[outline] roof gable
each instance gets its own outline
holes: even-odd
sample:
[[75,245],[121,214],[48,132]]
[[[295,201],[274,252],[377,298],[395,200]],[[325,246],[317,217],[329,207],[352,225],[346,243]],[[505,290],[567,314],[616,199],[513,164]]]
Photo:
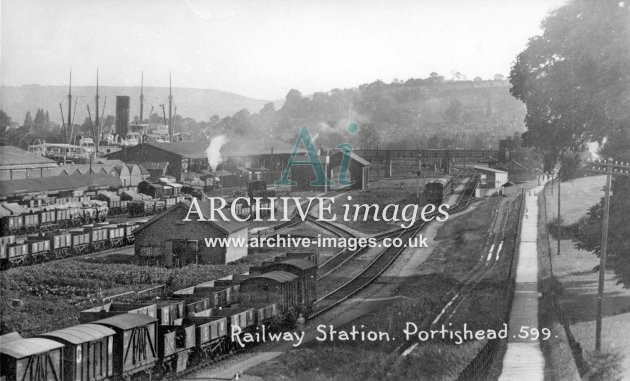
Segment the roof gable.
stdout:
[[[224,221],[221,219],[214,221],[198,221],[197,214],[191,215],[191,220],[187,223],[206,223],[211,224],[224,234],[229,234],[246,228],[249,224],[246,222],[242,222],[234,220]],[[145,229],[161,219],[168,214],[175,213],[181,210],[187,213],[190,208],[191,202],[187,200],[180,202],[171,208],[155,216],[146,223],[137,228],[136,232],[139,232]],[[199,209],[205,218],[211,215],[211,206],[210,202],[198,201]],[[226,216],[230,217],[229,209],[226,214]]]
[[56,176],[40,178],[33,178],[4,181],[0,181],[0,196],[41,192],[51,192],[68,190],[87,189],[98,189],[119,188],[123,185],[118,177],[101,173],[93,174],[84,174],[74,173],[73,175],[67,176]]
[[56,165],[56,162],[52,160],[36,154],[30,153],[17,147],[11,146],[0,146],[0,164],[3,166],[15,165],[38,164],[49,164],[52,166]]

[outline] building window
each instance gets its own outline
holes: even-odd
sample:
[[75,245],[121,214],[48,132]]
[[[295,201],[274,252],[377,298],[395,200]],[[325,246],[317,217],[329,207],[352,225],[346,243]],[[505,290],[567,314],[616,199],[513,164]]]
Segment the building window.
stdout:
[[175,254],[197,253],[199,250],[198,240],[172,240],[172,252]]
[[140,248],[140,256],[151,257],[155,257],[162,256],[163,252],[163,248],[159,246],[143,246],[141,247]]

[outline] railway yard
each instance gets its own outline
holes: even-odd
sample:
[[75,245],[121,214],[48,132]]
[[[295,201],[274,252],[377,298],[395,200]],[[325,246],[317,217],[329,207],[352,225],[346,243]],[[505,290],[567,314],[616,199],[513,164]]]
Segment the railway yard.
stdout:
[[[0,345],[25,349],[6,356],[9,379],[19,374],[44,374],[48,379],[70,378],[85,371],[95,379],[231,379],[237,376],[259,379],[378,379],[382,378],[497,379],[526,371],[543,376],[550,365],[538,341],[520,337],[519,327],[538,327],[536,283],[530,282],[538,271],[531,242],[537,215],[534,207],[542,180],[510,184],[507,172],[476,165],[455,165],[435,171],[409,171],[410,162],[390,166],[387,176],[368,179],[365,160],[355,157],[355,173],[366,177],[352,186],[308,189],[275,186],[263,179],[277,174],[252,171],[236,185],[224,188],[213,175],[211,185],[192,187],[172,176],[116,179],[95,183],[92,175],[74,175],[72,184],[47,191],[39,182],[22,182],[18,194],[4,195],[1,202],[2,330]],[[569,351],[561,326],[537,332]],[[239,220],[204,219],[218,210],[229,212]],[[354,204],[354,217],[329,221],[324,214],[347,216]],[[272,200],[284,197],[294,202],[273,204]],[[466,155],[486,155],[486,151],[466,151]],[[243,239],[242,245],[221,243]],[[525,362],[519,360],[523,355],[536,359]],[[299,242],[283,248],[280,243]],[[188,217],[196,209],[197,219]],[[251,239],[266,243],[253,245]]]
[[0,91],[0,381],[401,381],[630,381],[630,5],[626,0],[551,0],[532,2],[373,2],[202,1],[2,0]]
[[[408,374],[441,374],[447,378],[467,373],[499,376],[502,367],[497,360],[469,369],[494,340],[466,341],[454,345],[446,340],[428,343],[415,333],[441,326],[458,327],[465,323],[476,330],[499,330],[510,305],[504,285],[511,279],[514,250],[521,211],[521,187],[505,188],[504,196],[479,196],[479,173],[461,170],[448,177],[423,178],[422,193],[418,179],[373,179],[369,192],[344,189],[317,195],[342,199],[352,197],[366,203],[405,205],[448,202],[451,218],[444,223],[419,219],[404,229],[398,224],[359,222],[325,222],[317,219],[318,209],[314,206],[303,221],[293,209],[290,221],[273,224],[252,223],[256,233],[273,231],[280,236],[343,238],[347,240],[374,239],[379,245],[336,248],[297,248],[292,252],[269,249],[251,249],[247,256],[229,264],[189,264],[171,268],[144,266],[136,261],[137,251],[133,249],[133,230],[159,217],[126,215],[120,210],[97,223],[83,225],[82,232],[87,235],[88,249],[38,258],[30,252],[3,272],[3,331],[19,331],[23,337],[62,338],[76,327],[88,330],[97,325],[111,329],[111,337],[127,332],[145,332],[141,342],[125,342],[113,352],[131,347],[133,357],[149,349],[154,356],[136,365],[114,362],[111,370],[102,370],[107,377],[195,378],[228,379],[236,373],[254,377],[311,378],[326,368],[331,377],[358,378],[402,377]],[[290,342],[240,346],[246,338],[263,329],[273,332],[292,332],[302,316],[307,317],[302,339]],[[370,332],[386,326],[388,341],[319,340],[327,326],[331,337],[354,327]],[[54,234],[78,235],[80,229],[50,229],[36,238],[20,229],[9,246],[42,238],[55,245]],[[120,245],[95,246],[96,231],[114,232],[118,227],[130,227]],[[406,241],[421,235],[429,244],[418,247],[386,247],[384,239]],[[359,375],[350,370],[365,360],[379,365]],[[128,313],[148,315],[148,319],[131,319]],[[493,353],[506,351],[503,343]],[[431,362],[421,361],[440,353]],[[341,354],[346,361],[332,361]],[[411,327],[415,332],[403,335]],[[101,335],[104,344],[109,336]]]

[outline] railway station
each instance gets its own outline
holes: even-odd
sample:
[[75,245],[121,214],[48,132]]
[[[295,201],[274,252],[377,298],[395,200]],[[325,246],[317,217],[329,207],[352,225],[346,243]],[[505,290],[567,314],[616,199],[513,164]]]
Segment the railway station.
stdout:
[[2,0],[2,77],[0,105],[0,381],[399,380],[630,380],[630,228],[627,217],[630,209],[630,6],[626,0],[547,0],[540,2],[348,2],[224,1],[149,2]]

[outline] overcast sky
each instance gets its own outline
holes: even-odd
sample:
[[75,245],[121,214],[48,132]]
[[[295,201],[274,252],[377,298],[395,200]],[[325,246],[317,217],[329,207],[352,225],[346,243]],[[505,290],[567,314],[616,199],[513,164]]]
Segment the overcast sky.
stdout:
[[363,0],[334,1],[266,0],[222,0],[214,1],[180,0],[1,0],[1,80],[4,85],[40,84],[66,85],[69,68],[73,69],[73,85],[93,85],[97,66],[104,85],[138,86],[142,69],[147,86],[168,86],[168,72],[172,72],[173,86],[220,89],[262,99],[282,99],[292,87],[305,94],[336,88],[353,87],[379,79],[389,82],[394,79],[423,78],[434,70],[450,79],[453,71],[460,71],[470,78],[477,76],[487,79],[497,73],[507,75],[515,55],[524,48],[529,37],[540,33],[540,21],[565,0],[459,0],[445,1],[409,0],[387,1]]

